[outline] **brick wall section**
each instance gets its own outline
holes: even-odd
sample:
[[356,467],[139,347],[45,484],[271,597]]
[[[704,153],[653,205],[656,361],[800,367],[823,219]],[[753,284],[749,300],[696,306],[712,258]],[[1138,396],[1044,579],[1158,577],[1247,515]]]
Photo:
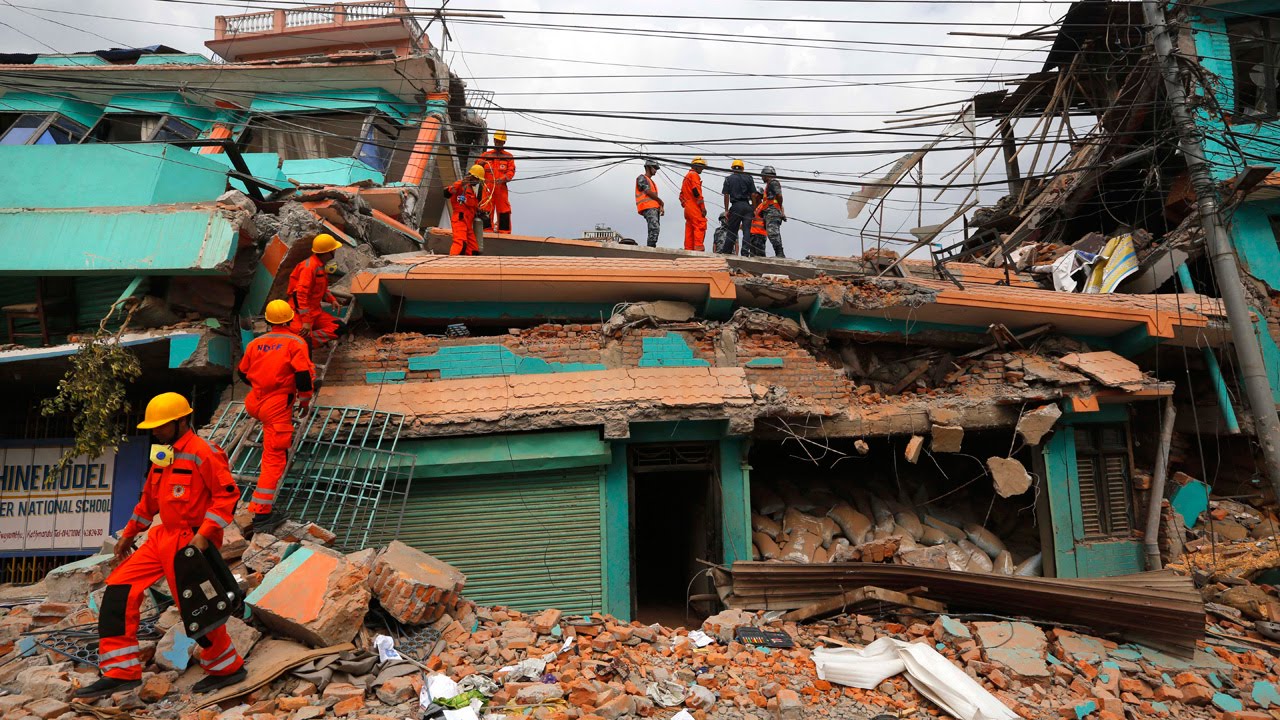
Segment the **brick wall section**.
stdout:
[[[748,380],[752,385],[777,386],[786,389],[788,397],[833,411],[848,407],[855,386],[844,376],[843,367],[832,367],[792,341],[768,333],[740,333],[737,338],[736,349],[739,365],[743,366]],[[782,366],[778,368],[764,368],[746,367],[751,360],[758,358],[782,358]]]

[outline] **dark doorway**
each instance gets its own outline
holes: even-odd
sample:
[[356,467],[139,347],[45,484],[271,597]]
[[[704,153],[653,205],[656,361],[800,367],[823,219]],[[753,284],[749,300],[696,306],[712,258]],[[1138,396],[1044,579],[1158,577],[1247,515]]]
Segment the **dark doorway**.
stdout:
[[630,450],[633,565],[633,617],[643,622],[658,622],[675,627],[697,625],[702,619],[695,604],[688,603],[689,597],[709,592],[711,587],[699,560],[721,561],[722,557],[720,512],[715,445],[711,443],[686,443],[670,445],[635,445]]

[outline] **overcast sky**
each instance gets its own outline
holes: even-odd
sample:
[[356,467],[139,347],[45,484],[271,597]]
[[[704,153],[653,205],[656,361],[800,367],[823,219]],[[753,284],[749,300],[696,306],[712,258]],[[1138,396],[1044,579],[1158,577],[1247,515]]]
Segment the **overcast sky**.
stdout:
[[[438,23],[428,31],[455,73],[467,79],[470,87],[494,91],[498,108],[657,113],[656,121],[547,115],[492,110],[488,117],[491,127],[508,129],[522,181],[512,184],[515,232],[540,236],[576,237],[601,222],[635,239],[644,237],[643,221],[634,211],[633,184],[640,162],[587,170],[602,159],[540,160],[528,148],[650,154],[680,159],[685,164],[665,165],[659,177],[661,194],[669,203],[659,244],[678,247],[683,241],[683,222],[675,195],[690,158],[701,153],[713,167],[727,167],[730,157],[743,157],[750,172],[772,163],[781,175],[807,179],[783,181],[789,220],[782,229],[789,256],[857,254],[876,244],[877,222],[846,218],[847,183],[879,177],[885,166],[928,137],[869,135],[861,131],[895,127],[884,122],[911,108],[950,103],[915,115],[956,112],[973,93],[998,89],[1001,83],[964,80],[1025,74],[1040,69],[1046,44],[990,37],[950,36],[953,31],[996,33],[1023,32],[1061,18],[1069,3],[1028,1],[938,3],[723,0],[606,3],[575,0],[453,0],[449,10],[485,10],[506,15],[504,20],[451,21],[451,40],[443,44]],[[0,43],[7,52],[75,52],[110,47],[164,44],[204,55],[215,15],[252,11],[267,4],[215,0],[205,3],[156,0],[0,0]],[[883,234],[904,238],[922,220],[926,225],[948,217],[970,189],[951,189],[935,202],[937,190],[925,189],[921,207],[917,188],[898,188],[885,203]],[[839,129],[846,132],[776,140],[711,142],[724,139],[801,134],[803,130],[669,122],[663,113],[709,113],[696,119]],[[925,183],[936,183],[966,156],[964,152],[931,153],[924,164]],[[628,18],[517,14],[515,10],[649,13],[649,18]],[[585,26],[607,26],[662,34],[648,37],[587,31]],[[1001,186],[980,188],[979,200],[987,206],[1003,195]],[[718,191],[724,176],[711,170],[703,175],[709,191]],[[571,25],[575,30],[511,27],[510,23]],[[755,18],[748,20],[679,19],[681,14]],[[723,33],[728,41],[682,37],[680,33]],[[724,72],[795,76],[785,78],[724,76]],[[903,133],[933,134],[939,127],[905,129]],[[984,180],[1003,178],[998,161]],[[579,139],[530,138],[532,132]],[[977,127],[980,140],[992,132],[989,124]],[[708,205],[720,206],[720,195],[711,192]],[[813,157],[803,153],[845,153],[841,156]],[[962,136],[943,143],[953,146],[968,140]],[[970,167],[958,182],[973,181]],[[415,8],[437,7],[411,0]],[[776,116],[775,112],[818,115]]]

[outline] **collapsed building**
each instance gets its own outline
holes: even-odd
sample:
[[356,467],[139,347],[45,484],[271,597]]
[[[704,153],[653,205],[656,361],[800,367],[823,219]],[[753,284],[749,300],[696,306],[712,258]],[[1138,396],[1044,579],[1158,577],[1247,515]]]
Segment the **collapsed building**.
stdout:
[[[163,48],[6,59],[25,88],[0,95],[10,186],[4,238],[32,237],[31,250],[0,259],[11,345],[0,352],[0,383],[27,413],[5,417],[6,580],[33,579],[70,556],[92,553],[127,517],[145,461],[144,439],[127,442],[100,467],[98,483],[50,490],[32,479],[58,456],[72,430],[39,414],[83,338],[103,321],[142,361],[143,378],[128,389],[135,408],[157,390],[193,395],[204,434],[224,447],[241,482],[251,488],[260,447],[231,370],[268,300],[282,297],[289,272],[322,230],[344,241],[336,290],[351,296],[350,335],[326,359],[317,407],[301,426],[281,505],[292,517],[329,527],[344,550],[400,541],[448,562],[467,575],[467,596],[476,603],[652,619],[754,604],[708,568],[761,559],[827,565],[859,560],[934,569],[1083,579],[1140,572],[1158,539],[1145,533],[1150,509],[1164,514],[1158,546],[1170,560],[1196,513],[1196,489],[1239,479],[1242,494],[1261,492],[1249,440],[1253,425],[1232,378],[1230,324],[1212,282],[1177,287],[1170,259],[1200,261],[1182,206],[1108,192],[1110,173],[1133,173],[1124,134],[1160,115],[1150,111],[1117,130],[1108,112],[1071,160],[1087,172],[1021,180],[1010,162],[1010,198],[970,219],[967,241],[936,261],[867,257],[747,258],[632,246],[613,238],[485,237],[483,257],[450,257],[440,191],[488,141],[481,99],[448,70],[401,3],[350,3],[314,15],[275,10],[221,18],[211,48],[225,64]],[[1057,97],[1052,90],[1102,42],[1106,61],[1140,69],[1139,50],[1105,42],[1135,16],[1127,3],[1076,4],[1048,67],[1007,96],[978,98],[978,114],[1018,117],[1105,108],[1152,85],[1133,70],[1105,98]],[[1036,267],[1054,261],[1073,237],[1114,233],[1110,213],[1131,205],[1147,213],[1129,218],[1144,267],[1114,293],[1060,293]],[[1185,474],[1186,499],[1165,508],[1150,487],[1159,466]],[[110,496],[110,508],[90,517],[73,503]],[[1159,432],[1168,402],[1182,409],[1170,438]],[[33,166],[62,184],[31,183]]]

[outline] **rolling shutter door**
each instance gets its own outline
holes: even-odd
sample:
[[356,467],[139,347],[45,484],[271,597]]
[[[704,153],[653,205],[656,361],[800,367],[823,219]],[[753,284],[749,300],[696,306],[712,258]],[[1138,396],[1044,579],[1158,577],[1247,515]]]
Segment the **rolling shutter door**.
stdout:
[[467,576],[464,596],[482,605],[506,605],[525,612],[553,607],[574,613],[589,613],[601,609],[603,590],[602,556],[601,467],[579,470],[445,479],[416,479],[411,486],[399,539],[461,569]]

